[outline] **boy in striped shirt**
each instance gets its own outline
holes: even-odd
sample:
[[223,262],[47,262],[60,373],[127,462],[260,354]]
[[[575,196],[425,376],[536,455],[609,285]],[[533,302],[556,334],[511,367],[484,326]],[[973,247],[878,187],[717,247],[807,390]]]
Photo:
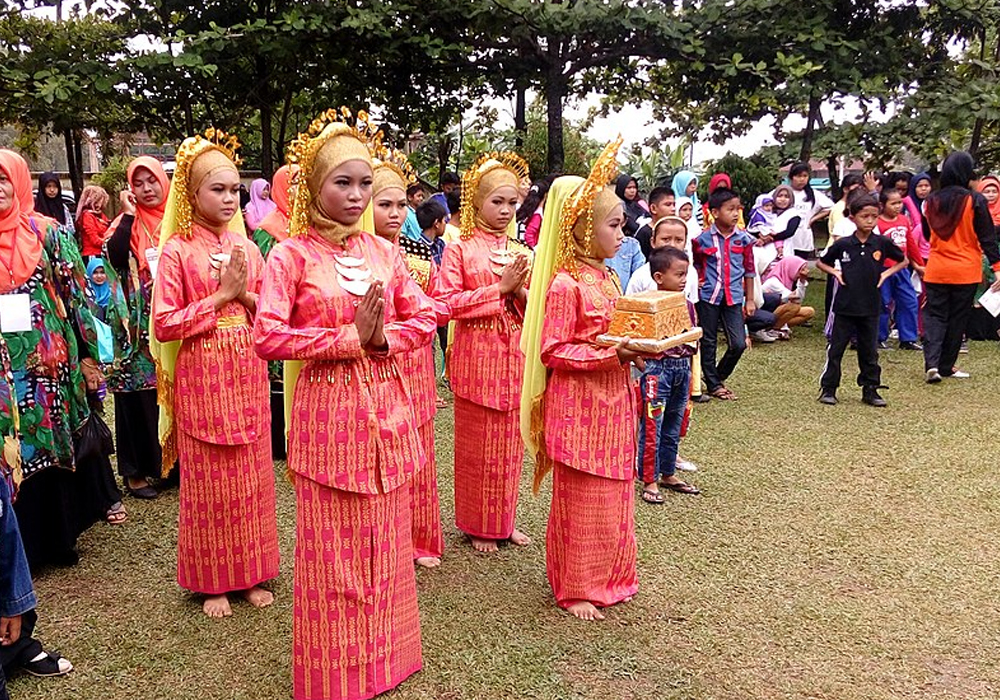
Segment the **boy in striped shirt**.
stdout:
[[[746,347],[745,317],[753,314],[756,310],[754,299],[755,270],[753,252],[754,238],[745,231],[737,228],[742,206],[739,198],[731,189],[719,188],[710,195],[708,203],[714,224],[692,241],[693,258],[700,280],[697,310],[703,332],[701,343],[701,357],[702,373],[709,395],[722,400],[733,400],[738,397],[723,384],[735,368]],[[721,323],[725,332],[728,346],[722,359],[716,364],[718,330]]]

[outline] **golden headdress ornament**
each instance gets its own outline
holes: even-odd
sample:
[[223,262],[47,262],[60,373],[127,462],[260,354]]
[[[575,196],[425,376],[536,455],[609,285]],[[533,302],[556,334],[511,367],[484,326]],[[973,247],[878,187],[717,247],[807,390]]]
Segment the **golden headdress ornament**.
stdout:
[[511,152],[493,152],[481,155],[473,165],[465,171],[462,177],[461,194],[460,226],[462,239],[467,240],[472,237],[476,224],[476,214],[474,200],[482,179],[489,173],[498,169],[504,169],[512,172],[520,183],[529,178],[529,167],[527,162],[518,154]]
[[398,149],[388,147],[381,143],[378,143],[373,150],[373,157],[375,161],[375,167],[387,168],[393,171],[401,178],[407,187],[417,182],[417,175],[406,154],[402,151]]
[[287,162],[291,165],[296,165],[300,168],[292,181],[297,185],[294,198],[291,202],[289,224],[289,236],[301,235],[309,229],[309,206],[311,195],[307,184],[313,173],[317,155],[323,146],[334,136],[350,134],[366,145],[372,157],[382,148],[382,132],[365,110],[359,110],[355,115],[346,106],[339,109],[329,109],[313,120],[307,130],[299,135],[288,147]]
[[575,255],[574,230],[581,217],[585,217],[585,236],[584,247],[589,249],[594,232],[593,223],[593,207],[595,199],[600,191],[611,183],[618,172],[617,153],[624,139],[619,135],[616,139],[608,144],[595,161],[587,178],[564,206],[560,222],[556,269],[565,269],[576,278],[579,271]]
[[[242,164],[242,159],[238,157],[237,152],[241,145],[237,137],[210,126],[205,132],[204,136],[198,135],[185,139],[178,150],[175,158],[176,166],[171,185],[179,192],[189,193],[191,165],[199,156],[209,150],[218,150],[230,159],[236,167]],[[180,196],[176,202],[176,227],[174,231],[186,237],[190,237],[192,228],[192,206],[188,196]]]

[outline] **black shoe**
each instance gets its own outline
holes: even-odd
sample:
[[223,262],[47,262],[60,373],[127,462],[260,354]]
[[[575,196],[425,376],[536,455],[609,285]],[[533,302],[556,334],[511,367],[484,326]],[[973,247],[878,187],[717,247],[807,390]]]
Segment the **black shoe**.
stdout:
[[835,390],[827,390],[823,389],[818,399],[820,403],[827,405],[836,405],[838,401],[835,394]]
[[887,407],[887,402],[878,393],[877,388],[864,388],[862,398],[863,403],[876,407]]
[[711,401],[711,397],[706,393],[703,393],[696,396],[692,397],[692,401],[696,403],[707,403]]
[[923,346],[919,343],[915,341],[903,341],[899,343],[898,349],[902,350],[917,351],[923,351]]

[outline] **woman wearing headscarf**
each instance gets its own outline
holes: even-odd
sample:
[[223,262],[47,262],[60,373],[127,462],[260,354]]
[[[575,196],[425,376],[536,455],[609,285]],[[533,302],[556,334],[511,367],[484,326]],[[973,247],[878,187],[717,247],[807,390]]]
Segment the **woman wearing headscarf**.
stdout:
[[425,461],[403,374],[400,355],[429,343],[436,329],[433,307],[409,274],[401,257],[390,243],[372,235],[363,214],[371,200],[372,156],[367,142],[378,143],[378,131],[363,111],[352,126],[338,120],[349,116],[329,110],[291,144],[289,159],[300,167],[300,183],[293,200],[289,239],[274,249],[268,259],[254,334],[256,350],[263,358],[285,360],[290,404],[289,466],[295,490],[297,512],[292,675],[296,700],[365,699],[394,688],[422,667],[421,641],[414,566],[412,562],[409,480]]
[[86,292],[86,273],[74,239],[68,229],[34,211],[29,170],[25,160],[12,151],[2,150],[0,154],[0,318],[2,371],[12,380],[0,385],[0,433],[13,438],[4,451],[15,485],[20,485],[16,507],[27,557],[33,570],[45,564],[67,565],[78,561],[74,549],[77,536],[98,518],[104,518],[111,503],[92,503],[86,498],[82,479],[91,476],[86,469],[78,471],[73,435],[89,417],[86,390],[96,391],[102,378],[97,365],[97,337],[91,304]]
[[105,236],[108,231],[109,220],[104,216],[104,210],[109,201],[109,195],[101,186],[89,185],[83,189],[77,208],[75,222],[81,245],[81,254],[86,258],[101,255]]
[[514,526],[524,450],[518,431],[518,410],[523,372],[523,356],[520,347],[530,250],[516,241],[514,220],[518,184],[527,174],[527,163],[514,153],[502,153],[496,158],[482,155],[463,176],[461,239],[446,247],[441,268],[438,298],[450,307],[455,324],[454,339],[449,345],[448,372],[455,399],[455,513],[457,527],[469,536],[474,548],[482,552],[496,552],[498,541],[507,540],[519,545],[528,545],[531,540]]
[[[939,383],[943,377],[965,378],[969,375],[955,367],[961,344],[972,309],[977,287],[982,277],[982,258],[984,254],[994,274],[1000,271],[1000,252],[997,235],[986,199],[971,188],[976,177],[973,157],[964,151],[955,151],[945,159],[941,173],[941,188],[926,198],[925,214],[929,227],[930,254],[927,261],[924,281],[927,297],[924,313],[924,333],[925,379],[927,383]],[[1000,291],[1000,280],[992,285],[993,291]]]
[[677,202],[677,211],[680,212],[680,200],[684,197],[689,198],[693,207],[692,218],[696,221],[699,230],[695,235],[700,234],[705,227],[705,222],[701,204],[698,198],[697,191],[698,179],[694,172],[684,170],[677,173],[672,180],[672,189],[675,195]]
[[786,329],[800,325],[812,319],[816,311],[811,307],[803,306],[804,292],[809,270],[808,262],[798,256],[790,255],[776,260],[763,271],[761,288],[763,299],[761,308],[774,314],[776,319],[772,328],[785,340],[790,339],[790,332]]
[[[416,426],[427,462],[415,471],[410,483],[411,495],[413,554],[416,565],[432,568],[440,565],[444,547],[438,493],[434,422],[437,406],[437,382],[433,335],[425,344],[401,355],[400,363],[407,368],[407,376]],[[402,256],[410,275],[432,302],[436,317],[436,327],[447,326],[450,319],[450,311],[445,303],[433,298],[437,291],[439,274],[430,245],[423,241],[416,241],[400,234],[408,211],[406,187],[417,180],[404,153],[387,149],[377,154],[374,162],[372,192],[373,223],[376,235],[391,242]]]
[[157,381],[156,364],[151,353],[149,336],[153,283],[158,271],[160,236],[170,182],[160,162],[151,156],[140,156],[130,162],[126,171],[127,188],[120,193],[121,214],[111,224],[106,244],[107,260],[116,274],[109,276],[113,294],[124,296],[127,309],[125,316],[109,315],[107,320],[115,332],[117,361],[108,378],[108,387],[114,396],[115,432],[118,437],[117,463],[127,492],[136,497],[150,499],[158,495],[149,480],[161,477],[162,453],[158,436],[159,410],[156,391]]
[[632,389],[630,362],[638,356],[623,348],[601,347],[595,338],[607,332],[620,288],[604,262],[622,242],[623,206],[606,184],[617,169],[615,158],[621,139],[606,146],[586,181],[575,176],[557,178],[550,192],[550,206],[537,251],[523,339],[526,364],[521,410],[522,434],[536,463],[534,485],[536,493],[547,472],[553,471],[552,500],[546,538],[547,575],[558,605],[583,620],[604,618],[599,609],[630,600],[638,590],[634,525],[634,480],[636,459],[637,412]]
[[627,236],[634,237],[640,226],[639,219],[649,219],[649,212],[640,203],[638,184],[635,178],[627,174],[622,174],[616,180],[615,193],[623,204],[623,208],[626,219],[624,229]]
[[63,226],[67,225],[73,230],[73,219],[62,197],[61,181],[54,172],[45,172],[39,175],[37,192],[35,196],[34,210],[43,216],[53,219]]
[[252,237],[266,260],[272,248],[288,237],[288,230],[290,210],[290,199],[294,189],[294,178],[298,170],[297,166],[291,165],[284,165],[275,172],[270,190],[270,200],[274,206],[272,210],[261,218],[254,229],[247,229],[253,231]]
[[[275,172],[269,194],[275,206],[258,224],[251,236],[266,260],[274,246],[288,238],[288,233],[291,195],[294,191],[294,180],[299,168],[294,165],[284,165]],[[271,416],[272,454],[275,459],[285,459],[287,455],[284,410],[283,364],[279,361],[270,361],[268,365],[271,390],[270,396]]]
[[178,582],[182,588],[204,596],[203,612],[211,618],[231,616],[229,594],[239,594],[257,609],[271,605],[274,596],[260,585],[277,576],[279,563],[273,463],[270,448],[267,366],[253,351],[251,331],[264,264],[258,249],[248,241],[238,209],[239,175],[234,159],[238,141],[211,128],[205,135],[186,139],[181,145],[162,225],[159,265],[153,302],[153,351],[159,374],[158,397],[162,410],[161,441],[165,474],[179,456],[181,473],[177,544]]
[[246,226],[249,231],[255,231],[266,216],[276,208],[276,203],[271,199],[272,187],[265,178],[258,178],[251,183],[250,194],[250,199],[245,208]]

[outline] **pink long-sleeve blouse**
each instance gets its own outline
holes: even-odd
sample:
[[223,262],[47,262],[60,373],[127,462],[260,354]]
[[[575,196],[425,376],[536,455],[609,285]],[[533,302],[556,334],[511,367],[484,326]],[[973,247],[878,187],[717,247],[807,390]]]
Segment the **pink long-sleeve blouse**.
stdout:
[[621,365],[614,348],[597,345],[596,338],[607,331],[620,290],[609,272],[584,267],[578,280],[565,271],[558,272],[551,281],[547,298],[541,345],[541,361],[550,370],[543,401],[545,448],[551,458],[572,468],[598,476],[624,481],[634,477],[636,452],[637,408],[629,367]]
[[177,427],[196,438],[213,444],[232,445],[250,444],[269,431],[270,418],[266,364],[253,353],[251,331],[252,317],[241,303],[232,300],[216,311],[211,297],[219,288],[219,271],[212,264],[212,255],[231,255],[235,246],[242,246],[246,252],[248,272],[247,289],[254,297],[259,292],[264,264],[260,251],[243,235],[227,231],[220,235],[195,223],[190,239],[176,234],[164,246],[158,265],[153,304],[154,331],[159,342],[182,341],[178,355],[174,380],[174,411]]
[[503,235],[497,236],[478,230],[470,239],[452,242],[444,250],[437,297],[449,306],[456,325],[453,342],[449,349],[449,377],[454,395],[495,410],[510,411],[519,407],[524,360],[520,347],[521,330],[523,322],[523,306],[510,295],[501,295],[499,288],[502,267],[491,259],[497,252],[515,248],[520,252],[528,250]]
[[[268,256],[254,331],[255,346],[259,355],[268,360],[300,360],[305,362],[294,389],[289,434],[288,466],[293,472],[332,488],[364,494],[384,493],[399,488],[424,461],[411,405],[409,388],[402,375],[400,356],[428,343],[437,326],[431,302],[411,278],[402,259],[391,243],[364,232],[351,236],[343,246],[334,245],[312,230],[305,235],[290,238],[276,246]],[[337,271],[363,260],[358,270],[371,270],[371,279],[383,280],[385,299],[384,332],[388,347],[386,352],[370,353],[362,346],[354,320],[360,298],[344,288],[351,283]]]

